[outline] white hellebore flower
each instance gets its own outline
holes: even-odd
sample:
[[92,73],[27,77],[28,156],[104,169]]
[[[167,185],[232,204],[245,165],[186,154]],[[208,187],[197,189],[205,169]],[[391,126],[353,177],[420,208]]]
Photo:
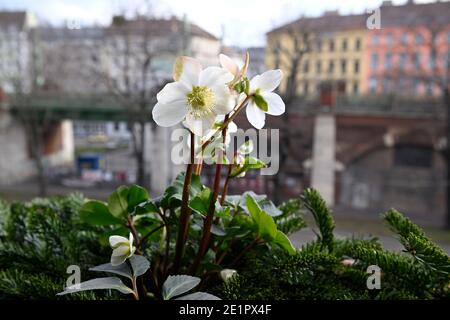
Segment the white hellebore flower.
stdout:
[[237,273],[237,271],[233,269],[224,269],[220,271],[220,276],[224,282],[227,282],[234,277]]
[[233,79],[233,75],[225,69],[218,67],[210,67],[203,69],[200,63],[195,59],[188,57],[178,57],[174,67],[174,78],[175,82],[169,83],[157,94],[157,103],[153,109],[152,114],[155,121],[158,125],[165,127],[173,126],[185,119],[186,125],[195,135],[202,136],[213,126],[216,116],[227,114],[233,109],[234,105],[227,83]]
[[131,257],[134,253],[136,249],[133,245],[134,238],[131,232],[128,239],[121,236],[109,236],[109,243],[113,251],[111,258],[111,265],[116,266],[121,264],[126,261],[127,258]]
[[285,105],[280,96],[272,91],[278,87],[281,81],[283,75],[281,70],[278,69],[267,71],[260,75],[257,75],[250,80],[249,94],[253,95],[246,109],[246,113],[248,120],[255,128],[260,129],[265,125],[265,113],[276,116],[283,114],[285,111]]

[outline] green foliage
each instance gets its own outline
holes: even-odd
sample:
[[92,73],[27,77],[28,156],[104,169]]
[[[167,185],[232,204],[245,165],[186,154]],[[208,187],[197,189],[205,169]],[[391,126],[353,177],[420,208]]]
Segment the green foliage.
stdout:
[[384,219],[399,236],[401,242],[405,248],[405,250],[409,253],[419,262],[425,266],[431,268],[431,270],[442,274],[442,276],[450,280],[450,257],[440,248],[433,243],[430,239],[426,237],[422,230],[408,219],[395,210],[391,209],[383,216]]
[[317,190],[307,188],[301,198],[303,201],[305,207],[311,212],[318,227],[320,232],[318,235],[319,242],[323,245],[321,246],[328,248],[329,252],[332,252],[334,247],[334,222],[331,213],[326,204]]
[[[0,256],[0,299],[19,298],[54,299],[57,292],[61,290],[68,276],[65,269],[72,264],[79,265],[83,274],[91,264],[108,257],[110,252],[98,245],[98,234],[104,230],[100,227],[92,227],[81,221],[78,212],[86,199],[79,195],[72,195],[64,198],[38,199],[25,203],[11,203],[2,213],[4,221],[1,227]],[[90,294],[76,296],[80,298],[93,298],[94,296]],[[103,293],[94,297],[102,298],[108,297]]]
[[278,229],[287,235],[289,235],[306,227],[306,223],[303,216],[301,209],[302,209],[302,205],[300,199],[291,199],[279,205],[279,210],[281,211],[281,215],[274,217]]
[[[283,251],[274,249],[268,252],[253,252],[237,267],[238,275],[215,289],[226,299],[365,299],[450,299],[449,286],[450,280],[448,276],[449,257],[425,235],[421,229],[397,211],[390,210],[383,217],[398,235],[405,248],[405,253],[398,253],[385,250],[376,238],[363,239],[353,238],[336,240],[332,233],[334,223],[324,202],[316,191],[308,189],[302,197],[305,205],[312,213],[320,231],[319,239],[305,245],[292,256]],[[368,266],[378,266],[381,270],[381,290],[371,290],[367,288]]]

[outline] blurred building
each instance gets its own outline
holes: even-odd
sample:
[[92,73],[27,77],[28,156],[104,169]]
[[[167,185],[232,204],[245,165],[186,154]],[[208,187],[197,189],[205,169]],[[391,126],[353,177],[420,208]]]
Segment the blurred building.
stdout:
[[326,12],[320,17],[303,17],[291,23],[279,27],[267,33],[266,64],[271,68],[281,67],[288,76],[293,69],[293,63],[297,61],[297,95],[318,95],[323,85],[334,84],[338,92],[350,95],[370,93],[403,93],[411,95],[429,95],[438,94],[439,90],[433,82],[436,77],[442,78],[450,53],[450,2],[441,1],[416,5],[412,0],[401,6],[392,5],[391,1],[384,1],[380,9],[381,29],[368,29],[367,24],[370,13],[355,15],[342,15],[335,11]]
[[268,119],[268,127],[281,128],[291,139],[287,159],[282,167],[285,177],[297,177],[295,182],[282,182],[281,187],[276,187],[269,178],[266,187],[270,192],[291,196],[290,190],[299,190],[308,185],[318,188],[337,213],[375,216],[393,206],[422,224],[444,225],[446,208],[445,182],[446,107],[442,94],[442,86],[448,86],[450,41],[450,1],[419,4],[409,1],[405,5],[395,6],[386,0],[380,8],[381,29],[369,29],[366,24],[370,14],[352,15],[340,15],[336,12],[328,12],[319,17],[303,17],[291,23],[273,30],[267,34],[266,62],[269,68],[281,68],[285,74],[281,89],[281,94],[290,94],[285,91],[287,82],[294,88],[295,96],[287,105],[289,112],[284,122],[274,119]]
[[26,92],[30,90],[34,73],[31,61],[33,57],[32,54],[33,45],[31,35],[32,30],[37,26],[37,21],[35,17],[32,13],[24,11],[0,11],[0,87],[6,92],[12,92],[18,90]]

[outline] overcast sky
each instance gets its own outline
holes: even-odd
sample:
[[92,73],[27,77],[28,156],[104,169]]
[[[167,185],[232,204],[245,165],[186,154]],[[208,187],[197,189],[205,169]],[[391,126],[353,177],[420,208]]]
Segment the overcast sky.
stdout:
[[[77,24],[84,26],[96,23],[104,25],[110,23],[112,14],[125,11],[129,14],[138,11],[142,13],[147,11],[146,2],[150,2],[153,14],[169,17],[173,15],[181,17],[185,15],[193,22],[219,37],[224,34],[225,43],[229,45],[238,45],[244,47],[265,45],[265,33],[274,27],[296,19],[301,15],[314,16],[320,15],[324,10],[334,10],[338,9],[340,13],[360,13],[370,8],[377,8],[383,0],[239,0],[155,0],[151,1],[141,0],[26,0],[0,0],[0,10],[29,10],[35,13],[39,18],[52,24],[61,25],[73,20]],[[394,0],[394,4],[402,4],[407,0]],[[433,2],[428,0],[416,0],[416,2]]]

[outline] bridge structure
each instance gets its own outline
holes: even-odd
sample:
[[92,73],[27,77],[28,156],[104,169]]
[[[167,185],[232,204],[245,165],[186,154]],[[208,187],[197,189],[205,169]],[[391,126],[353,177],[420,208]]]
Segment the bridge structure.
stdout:
[[[323,190],[324,195],[337,212],[378,216],[380,212],[394,206],[420,222],[443,226],[445,220],[446,204],[445,160],[442,152],[446,144],[446,119],[447,111],[439,99],[404,99],[392,96],[357,97],[337,96],[334,106],[322,107],[314,100],[300,100],[294,103],[286,123],[285,116],[267,118],[267,128],[283,128],[286,124],[290,127],[288,131],[292,138],[288,152],[292,161],[288,161],[282,169],[287,173],[282,193],[287,197],[296,196],[305,186],[313,186]],[[56,122],[66,120],[123,121],[146,118],[151,121],[150,109],[143,114],[134,113],[116,98],[108,95],[86,96],[63,95],[52,96],[46,95],[9,100],[9,111],[14,115],[29,108]],[[158,185],[164,185],[172,178],[162,173],[174,172],[170,167],[170,128],[156,138],[152,145],[160,150],[151,150],[147,153],[158,173]],[[244,114],[235,119],[239,126],[245,129],[249,127]],[[268,193],[274,192],[269,184],[260,189]],[[250,188],[242,181],[242,188]],[[270,184],[270,176],[265,183]],[[168,152],[159,152],[163,149]]]

